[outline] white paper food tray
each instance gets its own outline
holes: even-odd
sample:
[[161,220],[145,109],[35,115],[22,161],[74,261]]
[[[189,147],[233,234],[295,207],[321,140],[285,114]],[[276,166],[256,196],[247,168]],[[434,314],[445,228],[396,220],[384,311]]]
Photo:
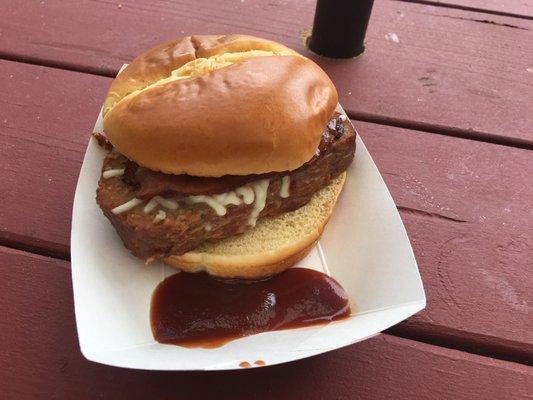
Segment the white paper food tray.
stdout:
[[[237,369],[242,361],[263,360],[267,366],[304,358],[352,344],[370,337],[423,309],[426,301],[423,286],[409,240],[396,207],[382,178],[360,137],[358,135],[355,160],[347,171],[347,179],[333,214],[318,245],[297,266],[310,267],[330,274],[343,286],[351,299],[353,316],[327,325],[263,333],[235,340],[215,349],[193,349],[156,343],[152,336],[149,319],[150,299],[153,291],[160,281],[176,271],[161,264],[153,264],[148,267],[129,253],[95,201],[95,194],[105,152],[92,137],[89,143],[79,177],[74,200],[71,241],[72,274],[76,320],[81,351],[86,358],[92,361],[120,367],[154,370],[214,370]],[[101,114],[94,128],[95,132],[103,132]]]

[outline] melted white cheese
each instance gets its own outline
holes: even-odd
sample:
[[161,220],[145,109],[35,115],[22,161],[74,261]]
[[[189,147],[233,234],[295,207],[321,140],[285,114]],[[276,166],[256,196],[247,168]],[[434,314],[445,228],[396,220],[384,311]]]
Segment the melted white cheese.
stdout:
[[[238,188],[234,191],[213,195],[212,196],[202,195],[189,196],[186,200],[189,204],[205,203],[213,209],[218,216],[223,216],[227,214],[227,205],[253,204],[253,208],[248,221],[249,225],[255,226],[258,216],[264,208],[266,203],[266,199],[269,183],[269,179],[263,179],[242,187]],[[213,228],[207,225],[204,227],[207,231]]]
[[178,203],[175,201],[170,199],[166,199],[160,196],[155,196],[154,199],[162,206],[168,209],[172,210],[176,210],[178,207]]
[[259,215],[265,206],[269,183],[269,179],[264,179],[250,183],[255,195],[255,200],[253,204],[253,209],[249,217],[248,223],[252,226],[255,226]]
[[154,197],[147,203],[143,210],[144,213],[147,214],[151,213],[155,208],[158,204],[157,199]]
[[289,189],[290,187],[290,176],[287,175],[282,177],[280,190],[279,194],[281,198],[288,198],[290,195]]
[[227,212],[226,206],[231,204],[234,205],[238,205],[242,204],[242,201],[233,190],[230,192],[224,193],[211,196],[204,195],[190,196],[186,199],[190,203],[204,203],[211,207],[215,211],[218,216],[224,216]]
[[179,206],[178,202],[174,200],[170,199],[167,199],[160,196],[154,196],[146,205],[143,210],[143,212],[147,214],[151,213],[155,209],[158,204],[170,210],[176,210]]
[[237,195],[234,191],[224,193],[211,196],[220,204],[225,206],[230,204],[234,205],[238,205],[242,204],[242,201]]
[[143,202],[143,200],[137,198],[133,198],[127,202],[112,209],[111,212],[115,214],[120,214],[124,212],[128,211],[132,209]]
[[157,223],[164,220],[166,217],[166,212],[163,210],[159,210],[153,220],[154,223]]
[[248,205],[253,203],[255,198],[255,195],[253,189],[249,186],[243,186],[238,188],[234,191],[239,195],[242,196],[244,203]]
[[225,215],[227,211],[225,206],[224,206],[220,204],[214,199],[210,196],[202,195],[198,195],[194,196],[189,196],[186,201],[191,204],[204,203],[213,208],[217,215],[221,216]]
[[112,169],[104,171],[102,175],[104,179],[121,176],[124,174],[125,169]]

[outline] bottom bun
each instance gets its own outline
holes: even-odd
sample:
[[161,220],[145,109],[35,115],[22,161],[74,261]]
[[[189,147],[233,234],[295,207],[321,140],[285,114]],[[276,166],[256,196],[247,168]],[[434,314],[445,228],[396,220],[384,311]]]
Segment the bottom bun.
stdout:
[[309,203],[296,210],[288,212],[274,218],[263,218],[258,221],[256,227],[249,230],[242,234],[214,242],[206,242],[194,250],[178,256],[170,256],[163,260],[166,264],[187,272],[196,272],[205,271],[211,275],[226,278],[257,279],[267,277],[281,272],[287,269],[306,256],[321,235],[328,221],[344,183],[346,174],[342,173],[327,186],[316,193]]

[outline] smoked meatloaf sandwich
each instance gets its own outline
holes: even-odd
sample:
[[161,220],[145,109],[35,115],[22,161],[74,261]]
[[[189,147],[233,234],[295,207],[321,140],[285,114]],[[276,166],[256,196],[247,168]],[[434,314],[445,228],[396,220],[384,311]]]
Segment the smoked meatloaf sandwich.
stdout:
[[275,42],[243,35],[185,37],[154,48],[136,58],[112,83],[104,104],[104,136],[99,137],[109,151],[104,161],[96,201],[116,229],[124,244],[134,255],[148,262],[157,259],[185,271],[206,271],[214,276],[240,278],[260,278],[280,272],[304,257],[322,233],[344,183],[345,171],[354,157],[355,133],[346,117],[335,112],[338,98],[336,90],[329,78],[314,62]]

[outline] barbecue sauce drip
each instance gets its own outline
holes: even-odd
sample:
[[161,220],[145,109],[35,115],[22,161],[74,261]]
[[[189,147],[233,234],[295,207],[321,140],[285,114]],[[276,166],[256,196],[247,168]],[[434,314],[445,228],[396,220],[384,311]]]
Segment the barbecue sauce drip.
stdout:
[[350,311],[347,295],[341,286],[332,278],[322,273],[307,268],[293,268],[266,280],[259,281],[217,280],[204,273],[178,273],[167,278],[159,284],[152,296],[150,316],[153,335],[158,342],[183,346],[211,348],[220,346],[236,338],[263,332],[325,323],[350,316]]

